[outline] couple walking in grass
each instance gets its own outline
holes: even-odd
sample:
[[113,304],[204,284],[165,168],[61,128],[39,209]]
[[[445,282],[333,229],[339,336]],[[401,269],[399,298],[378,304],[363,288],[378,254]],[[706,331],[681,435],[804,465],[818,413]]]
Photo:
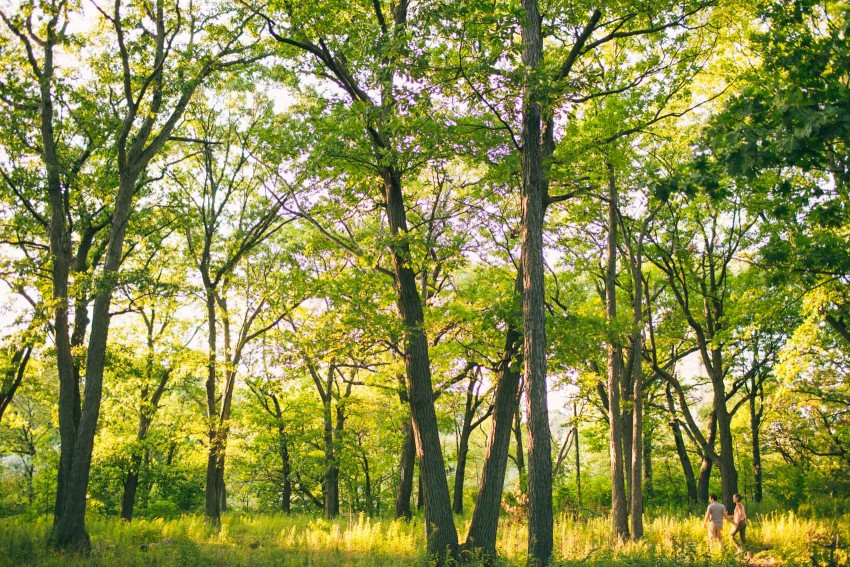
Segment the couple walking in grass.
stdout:
[[[734,544],[739,552],[743,551],[746,541],[746,536],[747,518],[745,509],[742,503],[740,494],[736,493],[732,496],[735,507],[733,514],[729,514],[724,504],[718,502],[715,494],[710,495],[710,503],[707,509],[704,521],[703,528],[708,527],[709,531],[709,546],[712,547],[715,541],[722,546],[722,530],[724,518],[734,524],[730,535]],[[740,546],[735,539],[736,533],[739,537],[740,541]]]

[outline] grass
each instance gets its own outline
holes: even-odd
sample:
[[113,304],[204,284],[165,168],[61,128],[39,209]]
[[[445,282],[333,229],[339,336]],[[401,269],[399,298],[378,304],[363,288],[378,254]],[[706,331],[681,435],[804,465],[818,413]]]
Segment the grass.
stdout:
[[[93,543],[92,555],[86,559],[47,551],[45,541],[50,525],[50,518],[26,519],[21,517],[0,519],[0,565],[77,566],[151,566],[174,565],[181,567],[208,566],[335,566],[428,565],[424,550],[424,529],[420,518],[409,522],[352,515],[332,521],[303,516],[289,517],[232,513],[224,516],[221,530],[213,533],[198,515],[172,520],[135,520],[130,524],[114,518],[89,518],[88,527]],[[564,515],[555,521],[555,564],[567,566],[739,566],[850,565],[846,549],[834,549],[835,536],[840,546],[850,542],[850,516],[829,520],[802,519],[791,513],[774,513],[754,518],[748,530],[751,555],[737,557],[727,535],[725,548],[710,554],[700,519],[664,515],[647,519],[645,539],[612,545],[608,519],[575,520]],[[508,522],[500,526],[498,548],[502,566],[524,565],[528,531],[522,523]],[[468,519],[457,521],[462,534],[468,527]]]

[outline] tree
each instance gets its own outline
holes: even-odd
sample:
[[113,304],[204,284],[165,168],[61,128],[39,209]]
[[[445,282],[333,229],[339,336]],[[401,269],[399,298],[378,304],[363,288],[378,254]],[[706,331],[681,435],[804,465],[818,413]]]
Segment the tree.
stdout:
[[[261,254],[264,243],[293,219],[280,213],[289,190],[278,178],[266,181],[271,171],[260,159],[262,138],[274,125],[271,104],[262,100],[246,113],[235,111],[202,110],[193,116],[195,138],[201,146],[200,151],[189,154],[183,171],[168,174],[181,194],[178,203],[185,222],[183,227],[188,253],[201,281],[205,306],[208,347],[207,377],[205,385],[209,446],[207,464],[205,513],[208,523],[219,526],[221,512],[226,506],[224,468],[230,417],[240,363],[247,346],[279,323],[291,307],[278,303],[270,316],[267,312],[274,292],[267,283],[273,269],[274,254]],[[232,306],[233,300],[244,306],[244,315],[236,326]],[[230,296],[240,292],[244,294],[239,300]],[[245,289],[239,289],[238,280],[245,282]],[[223,331],[222,341],[218,335],[219,325]],[[257,266],[252,270],[249,259]]]
[[[57,134],[58,99],[64,92],[65,76],[57,74],[56,50],[70,44],[67,33],[70,6],[62,0],[31,7],[14,15],[3,14],[3,20],[24,51],[28,77],[37,85],[40,154],[44,165],[48,199],[50,247],[53,264],[53,295],[56,305],[54,318],[60,385],[59,406],[61,445],[59,476],[52,542],[58,547],[87,551],[90,545],[85,528],[85,496],[90,472],[93,444],[100,407],[111,300],[123,254],[127,224],[133,210],[133,200],[152,160],[164,147],[199,85],[213,73],[245,62],[241,30],[228,37],[217,37],[204,27],[215,19],[216,9],[199,18],[181,19],[179,6],[169,11],[160,1],[148,8],[132,5],[124,12],[118,0],[110,11],[97,8],[113,28],[118,67],[95,60],[88,62],[103,86],[117,81],[122,97],[117,101],[108,88],[85,85],[88,92],[78,100],[93,94],[101,101],[115,101],[95,120],[116,127],[109,144],[118,174],[113,180],[118,187],[109,200],[107,220],[94,232],[109,227],[102,258],[103,272],[91,295],[94,302],[85,365],[85,392],[81,399],[71,348],[67,317],[68,278],[71,265],[69,227],[66,208],[75,178],[96,147],[106,147],[104,140],[87,137],[81,147],[73,137],[63,142]],[[155,29],[140,35],[127,33],[128,28],[140,28],[148,15]],[[86,325],[75,325],[74,332],[82,344]],[[200,57],[195,41],[203,38],[205,57]],[[76,317],[87,320],[87,310],[80,305]],[[69,163],[63,163],[64,155],[72,156]],[[72,106],[86,110],[84,102]]]
[[[132,520],[136,501],[136,495],[143,466],[143,460],[149,460],[148,434],[172,377],[173,362],[168,360],[167,335],[175,325],[175,313],[178,308],[179,276],[162,268],[152,274],[154,262],[180,266],[174,250],[169,250],[161,243],[153,246],[144,262],[133,271],[135,276],[120,289],[121,295],[127,295],[128,310],[138,315],[144,326],[144,340],[143,368],[138,386],[138,419],[134,443],[131,449],[131,456],[124,480],[121,502],[121,518],[128,521]],[[163,236],[162,232],[156,231],[152,239]],[[173,218],[165,222],[166,227],[173,223]],[[181,350],[186,346],[180,345]]]
[[[82,344],[88,319],[85,298],[78,299],[73,338],[70,334],[68,312],[68,281],[72,263],[70,226],[66,222],[70,191],[76,184],[77,176],[97,144],[91,136],[86,138],[88,143],[80,147],[57,135],[55,105],[62,103],[57,93],[61,92],[54,56],[57,48],[67,43],[69,39],[65,32],[69,21],[69,8],[65,2],[55,2],[16,13],[1,13],[8,30],[14,35],[23,54],[20,64],[30,90],[17,93],[29,108],[34,108],[38,111],[30,124],[37,133],[32,137],[39,142],[30,146],[42,161],[47,192],[46,215],[20,191],[11,176],[3,176],[48,235],[52,266],[53,325],[60,382],[60,428],[62,447],[54,522],[54,540],[57,546],[87,550],[89,546],[82,509],[90,459],[85,453],[95,430],[90,418],[99,406],[97,376],[89,383],[93,395],[89,397],[88,427],[83,434],[75,490],[71,488],[74,469],[72,460],[82,417],[80,404],[79,367],[72,358],[72,346]],[[102,223],[86,233],[78,250],[76,268],[88,267],[89,251],[94,235],[107,225]],[[72,518],[67,512],[73,500],[76,509]],[[33,27],[34,18],[45,21],[42,27]],[[60,162],[60,155],[71,157]]]
[[768,242],[762,249],[762,261],[780,281],[791,277],[812,289],[829,289],[830,293],[814,292],[820,303],[821,318],[850,344],[850,312],[845,281],[850,270],[846,232],[850,157],[846,140],[850,124],[846,115],[850,97],[847,82],[850,47],[845,32],[850,16],[847,6],[834,3],[803,0],[790,3],[766,1],[758,4],[758,17],[765,30],[751,33],[752,47],[761,63],[744,75],[741,90],[714,118],[704,138],[698,159],[706,168],[717,167],[741,179],[751,211],[764,217],[763,230]]
[[25,340],[23,346],[17,347],[9,346],[3,354],[5,359],[2,371],[2,382],[0,382],[0,419],[2,419],[4,413],[11,403],[17,390],[23,381],[31,355],[34,347]]
[[54,453],[57,441],[57,433],[50,403],[51,397],[55,398],[56,390],[52,377],[43,375],[38,360],[33,360],[35,372],[21,387],[17,396],[12,400],[8,409],[6,420],[0,426],[0,453],[13,456],[8,465],[9,472],[20,471],[23,482],[17,495],[18,502],[31,510],[36,509],[37,489],[37,477],[51,474],[49,464]]
[[483,411],[479,411],[486,398],[486,392],[481,391],[482,385],[480,367],[477,371],[471,372],[467,381],[467,385],[463,399],[464,407],[459,425],[455,424],[457,440],[457,460],[453,491],[453,513],[458,514],[463,514],[463,491],[470,437],[473,431],[483,423],[490,415],[493,409],[492,405],[486,407]]
[[[510,54],[500,53],[501,44],[479,41],[467,42],[463,30],[457,40],[463,58],[478,47],[485,63],[479,71],[485,78],[480,87],[464,73],[464,60],[459,63],[459,73],[465,78],[497,128],[507,130],[512,148],[520,154],[522,183],[521,198],[522,222],[523,328],[525,376],[529,434],[529,562],[546,565],[552,546],[551,461],[546,386],[545,302],[543,280],[543,227],[545,211],[549,204],[569,199],[574,194],[568,190],[561,195],[549,195],[552,159],[561,140],[554,133],[557,113],[563,109],[576,107],[587,101],[626,91],[667,67],[630,39],[645,36],[662,37],[665,30],[681,27],[709,4],[697,1],[678,10],[668,10],[665,3],[653,4],[635,12],[603,14],[596,8],[586,17],[577,18],[574,7],[555,6],[549,15],[554,28],[566,27],[572,32],[567,40],[562,34],[550,34],[535,0],[523,1],[520,13],[487,9],[482,30],[499,19],[509,29],[519,28],[522,44],[521,62]],[[604,50],[615,42],[624,50],[631,48],[642,62],[624,71],[613,84],[580,79],[576,71],[581,69],[585,78],[594,77],[592,69],[599,65],[599,77],[605,77],[605,64],[590,55]],[[492,76],[496,84],[520,88],[494,101],[494,92],[488,85]],[[552,35],[551,53],[554,63],[544,61],[544,36]],[[506,66],[515,72],[510,81],[504,80]],[[512,108],[522,107],[522,115],[516,119]],[[684,33],[672,43],[684,41]],[[575,189],[575,183],[566,183],[567,188]],[[659,50],[663,41],[652,47]]]
[[[267,18],[269,32],[281,46],[307,57],[307,70],[312,74],[327,78],[346,99],[344,106],[334,101],[336,109],[345,111],[346,120],[357,119],[361,132],[350,131],[351,140],[370,173],[380,180],[381,203],[391,238],[385,243],[391,258],[398,313],[404,329],[403,350],[413,429],[424,489],[428,552],[442,561],[446,554],[454,554],[457,547],[457,533],[454,525],[434,405],[428,340],[424,328],[423,302],[411,263],[411,247],[405,199],[405,181],[429,157],[431,142],[421,135],[406,140],[403,132],[414,133],[415,129],[432,124],[427,115],[427,96],[415,81],[405,86],[401,78],[417,70],[417,62],[405,68],[405,61],[414,54],[410,41],[416,32],[415,22],[409,20],[409,3],[404,1],[393,6],[388,19],[381,3],[341,4],[332,12],[328,5],[318,9],[280,5],[279,20]],[[339,13],[346,13],[350,20],[342,28],[339,24]],[[355,42],[349,35],[353,30],[359,35]]]
[[731,505],[732,495],[738,491],[731,422],[734,411],[727,404],[741,387],[740,379],[732,381],[730,390],[726,386],[733,358],[726,347],[736,323],[729,313],[730,300],[735,278],[735,260],[749,245],[755,220],[747,216],[740,203],[733,202],[727,206],[702,200],[700,210],[682,207],[678,212],[668,205],[663,232],[659,227],[649,235],[651,253],[649,258],[665,275],[669,288],[695,337],[695,346],[712,385],[712,432],[716,426],[721,452],[715,452],[711,434],[707,437],[701,433],[688,408],[684,390],[677,379],[656,365],[655,371],[664,375],[678,394],[680,406],[690,430],[704,456],[720,469],[724,501]]
[[[624,439],[620,400],[623,369],[622,347],[613,331],[611,337],[606,341],[608,358],[607,369],[608,414],[610,426],[610,437],[609,441],[612,484],[612,517],[614,537],[622,538],[628,535],[628,505],[625,489],[623,443]],[[614,327],[617,319],[616,289],[618,237],[618,220],[619,200],[616,177],[613,164],[609,162],[608,202],[608,219],[607,258],[604,283],[605,287],[606,321],[610,327]]]

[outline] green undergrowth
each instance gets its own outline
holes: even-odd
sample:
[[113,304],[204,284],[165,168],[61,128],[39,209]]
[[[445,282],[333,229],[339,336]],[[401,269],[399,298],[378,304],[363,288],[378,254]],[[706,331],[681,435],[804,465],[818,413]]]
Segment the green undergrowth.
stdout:
[[[48,517],[32,518],[17,517],[0,519],[0,565],[77,566],[148,566],[173,565],[182,567],[205,566],[340,566],[427,565],[422,519],[409,522],[353,515],[331,521],[303,516],[292,517],[230,513],[224,517],[220,531],[210,530],[199,516],[186,516],[176,520],[142,519],[129,523],[113,518],[89,518],[88,525],[93,544],[91,556],[82,558],[49,551],[45,545],[51,522]],[[665,515],[647,519],[645,536],[640,542],[612,543],[607,518],[577,520],[564,516],[556,519],[553,564],[568,566],[753,566],[760,567],[808,565],[850,566],[847,546],[850,542],[850,515],[834,519],[805,519],[790,513],[772,513],[751,518],[749,554],[737,554],[727,535],[724,548],[710,552],[700,518]],[[519,522],[505,522],[499,529],[499,566],[525,565],[528,529]],[[468,527],[468,518],[457,522],[462,534]]]

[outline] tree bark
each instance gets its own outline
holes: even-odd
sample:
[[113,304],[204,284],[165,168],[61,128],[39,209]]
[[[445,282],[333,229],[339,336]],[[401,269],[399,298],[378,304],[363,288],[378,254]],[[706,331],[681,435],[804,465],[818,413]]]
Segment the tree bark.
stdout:
[[217,391],[217,319],[215,297],[215,291],[208,280],[206,286],[207,325],[208,334],[207,373],[207,379],[205,384],[207,407],[208,433],[208,450],[205,483],[205,521],[212,526],[220,526],[221,502],[220,493],[218,486],[217,466],[219,458],[219,454],[223,449],[223,441],[220,429],[217,425],[219,410]]
[[49,243],[51,264],[52,293],[55,304],[53,313],[54,325],[54,337],[60,388],[59,393],[58,413],[60,434],[60,453],[54,514],[52,541],[54,545],[87,551],[90,547],[84,526],[72,535],[57,538],[60,523],[64,533],[68,531],[68,522],[64,520],[68,489],[75,454],[74,447],[78,431],[80,409],[79,386],[75,386],[68,314],[68,284],[71,259],[71,236],[65,221],[65,208],[54,125],[53,81],[54,77],[53,49],[58,42],[56,20],[47,21],[46,40],[43,45],[43,63],[40,69],[33,67],[33,71],[38,78],[40,110],[40,136],[42,155],[46,172],[46,185],[48,196],[49,224]]
[[643,451],[644,489],[644,494],[645,498],[652,498],[654,494],[653,475],[652,453],[653,447],[653,437],[655,432],[655,428],[648,429],[644,428]]
[[142,460],[140,455],[134,455],[131,459],[131,464],[124,483],[122,498],[121,514],[121,518],[130,522],[133,518],[135,500],[139,477],[139,472]]
[[109,309],[121,262],[126,225],[130,215],[135,185],[141,171],[137,166],[121,172],[119,187],[114,206],[108,246],[105,258],[103,278],[95,296],[86,363],[86,375],[84,399],[74,446],[74,456],[65,495],[65,505],[59,520],[54,526],[53,536],[57,546],[68,549],[76,549],[87,552],[90,548],[89,538],[85,528],[85,515],[86,499],[93,447],[101,401],[106,347],[110,317]]
[[416,502],[417,511],[421,511],[424,505],[424,492],[422,476],[420,466],[420,471],[417,480],[417,504]]
[[[635,541],[643,537],[643,452],[644,446],[642,421],[643,413],[641,398],[642,381],[638,371],[634,384],[634,410],[633,414],[634,424],[632,431],[632,441],[630,495],[631,538]],[[640,364],[638,357],[638,365]]]
[[710,487],[709,486],[712,468],[713,468],[713,461],[706,457],[702,457],[700,469],[697,482],[698,503],[703,505],[708,504]]
[[625,492],[623,450],[623,436],[620,405],[620,377],[622,373],[622,362],[621,349],[613,328],[616,324],[617,313],[616,292],[617,248],[617,218],[618,196],[613,167],[609,162],[607,259],[605,281],[606,309],[606,321],[609,326],[607,372],[610,466],[612,486],[611,514],[612,526],[612,534],[615,541],[628,537],[629,530],[628,525],[627,501]]
[[676,416],[676,411],[675,402],[672,393],[671,385],[668,383],[665,390],[669,414],[670,414],[670,425],[673,435],[677,453],[683,472],[686,482],[688,502],[691,507],[695,507],[699,500],[699,493],[691,462],[684,442],[684,438],[680,424]]
[[[516,460],[517,471],[522,491],[527,491],[527,474],[525,466],[525,448],[522,437],[522,414],[518,398],[517,405],[517,410],[515,414],[514,430],[513,431],[515,440]],[[517,397],[521,397],[524,393],[522,389],[522,382],[520,378],[520,390]]]
[[734,444],[731,429],[731,423],[732,417],[726,405],[726,393],[722,368],[722,354],[719,348],[714,348],[712,352],[714,374],[712,380],[714,387],[714,412],[716,416],[716,424],[720,447],[717,463],[721,474],[722,499],[728,509],[734,509],[733,495],[738,492],[738,476],[734,461]]
[[443,562],[447,554],[454,555],[457,550],[458,540],[451,508],[448,485],[434,402],[428,346],[424,328],[424,316],[414,273],[410,265],[410,245],[406,236],[408,229],[400,176],[391,168],[384,171],[384,186],[388,224],[392,235],[396,239],[390,247],[395,274],[398,310],[404,325],[404,360],[408,383],[407,388],[410,398],[410,409],[425,503],[425,520],[428,544],[428,554],[437,557],[439,563]]
[[289,515],[291,511],[292,482],[290,477],[291,473],[291,462],[288,443],[288,438],[282,420],[282,415],[278,425],[278,431],[283,480],[282,484],[281,509],[283,513]]
[[[643,300],[642,245],[647,222],[644,222],[635,243],[629,245],[629,261],[633,283],[633,292],[631,346],[630,360],[632,367],[630,372],[632,391],[631,397],[633,406],[632,413],[633,425],[631,429],[631,448],[630,486],[631,538],[636,541],[643,536],[643,475],[644,453],[643,408],[643,384],[642,361],[643,343],[642,339],[643,325]],[[647,468],[647,474],[651,475],[651,469]]]
[[[281,511],[288,516],[291,512],[292,486],[292,480],[291,459],[284,415],[284,410],[276,394],[272,392],[264,392],[258,388],[253,387],[249,381],[248,385],[258,398],[269,415],[274,418],[278,435],[278,453],[280,458],[282,475],[281,492]],[[267,401],[271,400],[271,406]]]
[[338,468],[335,453],[334,431],[330,403],[330,399],[323,402],[324,428],[324,432],[323,436],[324,448],[325,470],[323,482],[323,511],[326,518],[333,518],[337,516],[339,511],[339,487]]
[[[546,372],[545,304],[543,250],[543,230],[547,191],[544,166],[544,152],[551,156],[552,121],[548,120],[544,129],[542,105],[533,84],[525,84],[523,93],[522,126],[521,262],[523,275],[523,328],[528,437],[528,515],[529,519],[528,564],[543,567],[550,561],[553,545],[552,477],[551,446],[548,412]],[[524,15],[521,30],[523,65],[533,73],[541,63],[543,46],[541,26],[542,21],[537,0],[522,0]],[[548,144],[544,151],[544,137]]]
[[395,509],[397,518],[405,518],[409,520],[412,516],[411,505],[411,498],[413,490],[413,483],[416,453],[415,442],[413,434],[413,429],[411,419],[406,419],[404,426],[404,438],[400,457],[398,490],[396,496]]
[[[480,549],[487,555],[494,555],[499,514],[514,420],[519,417],[519,392],[521,357],[519,351],[521,335],[516,323],[519,313],[514,314],[509,318],[502,357],[500,363],[495,396],[493,418],[476,502],[465,546]],[[515,288],[515,301],[518,307],[522,280],[521,273],[518,273]],[[521,467],[523,448],[520,438],[517,444],[517,467]],[[517,423],[517,432],[521,431]]]
[[458,446],[458,451],[457,464],[455,473],[453,493],[453,504],[452,508],[454,513],[459,515],[463,513],[463,494],[464,480],[470,434],[471,431],[462,431]]
[[[222,451],[219,455],[216,467],[216,490],[219,509],[222,514],[228,510],[227,497],[227,490],[225,480],[225,470],[226,452]],[[227,438],[227,431],[225,431],[224,437]]]
[[686,482],[688,502],[693,508],[700,500],[700,493],[699,493],[691,462],[685,446],[681,429],[678,420],[672,419],[670,423],[673,433],[677,452]]
[[[329,480],[330,490],[331,493],[330,498],[326,498],[326,514],[329,518],[339,516],[340,504],[339,475],[339,451],[342,445],[342,437],[345,425],[345,412],[342,400],[338,400],[336,410],[336,422],[334,426],[332,439],[333,443],[333,451],[332,458],[328,465],[331,476]],[[351,383],[348,383],[345,398],[349,397],[351,390]]]
[[760,440],[760,425],[763,412],[763,404],[757,410],[756,396],[763,395],[763,391],[759,386],[751,392],[749,401],[752,448],[753,475],[754,477],[754,502],[761,502],[763,495],[763,487],[761,461]]
[[[576,479],[577,491],[577,497],[578,507],[582,509],[583,503],[582,495],[581,472],[581,465],[579,441],[579,437],[577,425],[574,426],[575,452]],[[575,401],[573,407],[574,411],[574,415],[577,415],[576,410]]]
[[475,381],[470,379],[467,391],[465,409],[457,446],[457,460],[454,480],[452,510],[454,513],[459,515],[463,513],[463,492],[466,463],[469,446],[469,440],[472,430],[472,421],[474,417],[474,409],[472,405],[472,398]]
[[716,413],[712,412],[709,419],[709,427],[708,450],[703,450],[701,465],[697,483],[699,504],[707,504],[709,500],[709,486],[711,473],[714,463],[709,454],[713,448],[716,440],[717,432],[717,426]]
[[[621,369],[620,376],[620,392],[622,448],[624,475],[624,482],[627,511],[631,509],[632,501],[632,472],[633,454],[634,402],[633,398],[634,394],[633,374],[634,364],[632,358],[633,348],[625,349],[622,345],[618,345],[620,352]],[[622,353],[626,349],[627,357]],[[616,280],[614,284],[616,289]]]

